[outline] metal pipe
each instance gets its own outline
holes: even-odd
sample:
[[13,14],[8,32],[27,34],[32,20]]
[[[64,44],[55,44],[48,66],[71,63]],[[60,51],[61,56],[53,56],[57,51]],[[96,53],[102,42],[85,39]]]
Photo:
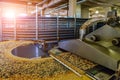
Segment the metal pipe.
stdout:
[[101,2],[93,0],[87,0],[94,3],[95,3],[99,5],[106,6],[113,6],[113,4],[111,3],[105,2]]
[[77,4],[78,4],[88,1],[86,0],[81,0],[83,1],[78,1]]
[[[53,9],[46,14],[48,14],[52,12],[57,11],[61,9],[65,8],[69,5],[66,3],[62,5],[57,7],[54,9]],[[83,1],[78,1],[77,4],[78,4],[88,1],[86,0],[81,0]]]
[[49,0],[45,0],[37,4],[36,5],[36,40],[38,40],[38,6],[48,1]]
[[43,1],[35,5],[37,5],[38,6],[43,4],[49,0],[43,0]]
[[38,6],[36,4],[36,40],[38,40]]
[[2,11],[3,13],[2,8],[0,8],[0,15],[1,13],[0,18],[0,41],[2,41],[2,32],[3,34],[2,30],[3,32],[2,27]]
[[59,41],[59,14],[58,12],[57,19],[57,41]]
[[13,19],[14,23],[14,40],[16,40],[16,19],[15,15]]
[[[43,1],[35,5],[37,6],[41,5],[48,1],[49,0],[44,0],[46,1]],[[36,13],[36,9],[32,11],[32,14],[35,14]],[[43,8],[42,9],[38,9],[38,11],[42,10]]]
[[60,6],[55,8],[56,9],[53,9],[47,13],[45,14],[50,14],[51,12],[58,11],[59,10],[67,7],[67,4],[64,4]]
[[45,0],[40,3],[36,4],[36,12],[35,10],[36,14],[36,40],[38,40],[38,6],[42,4],[43,4],[49,0]]
[[76,23],[76,16],[75,14],[74,23],[74,38],[76,38],[76,32],[77,28]]

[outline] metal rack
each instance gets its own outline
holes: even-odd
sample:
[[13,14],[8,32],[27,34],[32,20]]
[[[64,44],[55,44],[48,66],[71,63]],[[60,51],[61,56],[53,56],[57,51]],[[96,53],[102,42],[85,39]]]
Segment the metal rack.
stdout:
[[[44,40],[49,42],[54,41],[52,42],[56,41],[69,39],[73,39],[78,38],[79,28],[87,19],[82,19],[78,18],[74,19],[75,18],[70,18],[54,17],[39,17],[38,20],[38,28],[37,30],[35,26],[36,21],[35,23],[35,17],[27,17],[23,18],[17,18],[15,19],[16,21],[10,19],[4,18],[2,19],[2,23],[1,27],[2,31],[1,36],[2,34],[1,40],[36,40],[36,36],[38,40]],[[36,35],[36,30],[38,33],[38,35]]]

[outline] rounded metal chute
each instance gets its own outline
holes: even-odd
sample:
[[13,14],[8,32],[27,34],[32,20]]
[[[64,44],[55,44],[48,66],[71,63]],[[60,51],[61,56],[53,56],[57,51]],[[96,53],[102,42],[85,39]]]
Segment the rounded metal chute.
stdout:
[[92,18],[94,19],[87,20],[80,28],[80,35],[79,33],[80,37],[81,41],[82,40],[86,33],[86,29],[93,25],[98,23],[99,22],[105,22],[105,18]]

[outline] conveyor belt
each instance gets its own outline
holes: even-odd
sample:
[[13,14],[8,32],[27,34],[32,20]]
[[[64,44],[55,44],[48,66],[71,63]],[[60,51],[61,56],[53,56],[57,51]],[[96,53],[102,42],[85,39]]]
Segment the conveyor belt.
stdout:
[[59,57],[54,55],[50,55],[50,56],[65,66],[76,74],[81,77],[83,77],[81,76],[85,74],[84,71],[83,71],[72,65],[70,63]]
[[55,50],[55,48],[49,51],[50,55],[50,56],[63,65],[72,71],[77,75],[80,77],[85,76],[89,78],[91,80],[91,79],[94,80],[109,80],[110,77],[112,77],[110,76],[114,74],[114,71],[108,69],[104,67],[94,63],[78,56],[70,53],[68,52],[63,52],[60,50],[56,48]]
[[[59,62],[66,67],[72,71],[77,75],[80,77],[86,76],[87,77],[91,80],[91,79],[94,80],[95,80],[95,79],[86,74],[84,70],[82,70],[75,66],[71,63],[63,58],[62,57],[62,56],[57,56],[60,54],[61,55],[63,53],[61,51],[57,50],[52,50],[50,51],[49,52],[51,57],[55,59],[55,60]],[[65,54],[67,54],[66,52]],[[92,67],[92,66],[91,65],[91,67]]]

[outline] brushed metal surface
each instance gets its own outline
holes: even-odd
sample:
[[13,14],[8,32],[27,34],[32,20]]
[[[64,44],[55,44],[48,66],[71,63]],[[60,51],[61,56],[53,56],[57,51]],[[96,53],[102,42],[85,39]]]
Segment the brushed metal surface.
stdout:
[[108,41],[113,39],[117,37],[120,37],[120,28],[118,27],[112,27],[108,25],[104,25],[104,26],[100,28],[93,32],[92,32],[84,37],[86,38],[84,39],[90,39],[91,36],[94,35],[98,36],[100,39],[101,40]]
[[116,69],[117,71],[117,66],[120,59],[120,55],[119,52],[112,50],[114,49],[107,48],[103,46],[93,43],[89,42],[84,42],[79,39],[74,40],[64,41],[59,43],[59,47],[65,50],[69,51],[78,55],[94,62],[104,66],[115,71]]
[[[94,62],[104,66],[115,71],[118,69],[118,64],[120,61],[120,47],[116,46],[112,44],[112,40],[116,38],[120,38],[120,28],[118,26],[114,27],[112,27],[108,25],[104,25],[104,26],[89,34],[85,36],[85,39],[86,40],[82,41],[79,39],[74,40],[70,40],[62,42],[59,42],[59,47],[63,49],[71,52],[76,54],[80,56],[88,59]],[[91,40],[91,36],[93,36],[94,35],[100,38],[98,39],[100,40],[96,41]]]

